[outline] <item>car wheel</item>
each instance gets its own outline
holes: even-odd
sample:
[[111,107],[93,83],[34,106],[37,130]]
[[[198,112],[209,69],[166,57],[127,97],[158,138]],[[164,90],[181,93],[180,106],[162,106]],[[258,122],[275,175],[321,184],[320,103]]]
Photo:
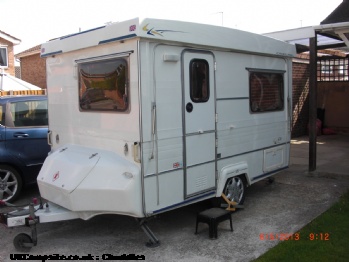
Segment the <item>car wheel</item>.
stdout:
[[18,172],[13,168],[9,166],[4,165],[0,165],[0,200],[6,201],[7,202],[11,202],[15,200],[18,196],[22,188],[22,179]]
[[233,177],[228,179],[227,181],[224,189],[223,192],[227,198],[231,201],[235,202],[240,205],[242,205],[245,199],[245,187],[246,187],[244,178],[239,176],[235,177]]

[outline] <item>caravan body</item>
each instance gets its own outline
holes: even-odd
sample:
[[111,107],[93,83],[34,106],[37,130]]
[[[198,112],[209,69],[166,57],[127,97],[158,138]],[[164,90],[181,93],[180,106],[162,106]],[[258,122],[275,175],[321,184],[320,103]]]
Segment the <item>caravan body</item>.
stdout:
[[291,108],[292,70],[291,59],[295,54],[294,46],[263,36],[227,28],[182,22],[150,19],[134,19],[55,39],[42,45],[41,56],[46,58],[49,111],[49,140],[53,148],[38,177],[40,193],[45,199],[78,213],[81,218],[87,219],[98,214],[112,213],[140,217],[145,217],[209,198],[220,197],[222,193],[228,194],[230,199],[242,203],[244,195],[244,187],[269,176],[287,167],[289,163]]

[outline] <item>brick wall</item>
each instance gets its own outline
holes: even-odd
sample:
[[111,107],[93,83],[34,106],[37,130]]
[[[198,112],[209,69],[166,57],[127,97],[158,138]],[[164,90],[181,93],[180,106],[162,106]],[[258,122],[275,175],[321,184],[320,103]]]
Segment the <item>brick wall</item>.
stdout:
[[309,119],[309,96],[308,98],[309,90],[309,64],[297,62],[293,62],[293,115],[292,132],[291,137],[297,137],[308,134],[307,129]]
[[8,68],[5,69],[5,73],[7,73],[13,76],[15,76],[15,67],[14,52],[13,43],[10,42],[2,38],[0,38],[0,45],[5,46],[7,47],[8,57]]
[[21,64],[21,79],[32,84],[45,89],[47,88],[46,81],[46,70],[45,59],[41,58],[39,54],[32,54],[34,55],[27,56],[20,58]]

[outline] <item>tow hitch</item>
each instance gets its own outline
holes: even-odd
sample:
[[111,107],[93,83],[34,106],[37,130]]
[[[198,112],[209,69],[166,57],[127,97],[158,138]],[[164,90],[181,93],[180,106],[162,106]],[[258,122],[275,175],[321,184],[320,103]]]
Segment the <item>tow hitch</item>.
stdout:
[[[37,245],[37,231],[36,226],[39,222],[39,217],[36,216],[35,212],[43,207],[42,203],[40,198],[40,204],[35,207],[34,205],[37,204],[37,199],[33,199],[33,203],[30,203],[28,207],[23,209],[10,212],[6,214],[0,213],[0,222],[9,226],[24,225],[31,228],[31,236],[25,233],[21,233],[16,236],[13,241],[14,247],[15,245],[16,250],[23,252],[28,252],[32,247]],[[0,200],[0,206],[19,207],[8,203]]]
[[25,226],[30,227],[31,231],[31,236],[25,233],[21,233],[16,236],[13,241],[16,250],[23,252],[29,252],[32,247],[37,245],[38,240],[37,237],[37,229],[36,225],[40,223],[52,222],[79,218],[76,213],[59,206],[52,203],[47,202],[43,204],[40,197],[40,204],[37,204],[37,199],[33,199],[33,200],[29,205],[23,206],[17,206],[0,200],[0,206],[5,206],[13,208],[21,208],[21,209],[13,211],[6,213],[0,213],[0,222],[10,227]]
[[[34,198],[33,202],[26,206],[16,206],[0,200],[0,207],[5,206],[15,208],[21,208],[21,209],[6,213],[0,213],[0,222],[10,227],[14,227],[23,226],[30,227],[31,231],[31,236],[25,233],[21,233],[16,236],[13,241],[16,250],[23,252],[29,252],[32,247],[36,246],[38,241],[36,225],[40,223],[54,222],[66,220],[70,220],[80,218],[78,212],[72,211],[50,202],[43,203],[40,197],[40,204],[36,205],[38,201]],[[146,244],[147,247],[156,247],[160,245],[160,242],[155,235],[150,229],[147,224],[147,219],[137,219],[137,220],[141,228],[150,240]]]

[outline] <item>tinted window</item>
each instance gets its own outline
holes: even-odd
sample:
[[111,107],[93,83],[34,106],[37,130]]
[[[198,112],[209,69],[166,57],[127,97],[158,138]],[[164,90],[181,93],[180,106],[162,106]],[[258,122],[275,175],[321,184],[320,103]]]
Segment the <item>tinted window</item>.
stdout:
[[192,101],[195,102],[204,102],[208,101],[209,97],[209,66],[207,61],[202,59],[195,59],[190,62],[190,96]]
[[80,108],[84,110],[121,111],[126,111],[128,108],[127,68],[127,63],[125,59],[121,58],[107,60],[90,62],[79,64],[78,71],[79,69],[79,90]]
[[47,100],[42,100],[38,101],[26,101],[12,102],[10,105],[11,113],[11,117],[6,124],[9,126],[17,127],[36,126],[47,126],[48,124],[47,104]]
[[264,112],[282,110],[284,106],[283,81],[283,74],[279,73],[259,72],[250,72],[250,110],[253,112]]

